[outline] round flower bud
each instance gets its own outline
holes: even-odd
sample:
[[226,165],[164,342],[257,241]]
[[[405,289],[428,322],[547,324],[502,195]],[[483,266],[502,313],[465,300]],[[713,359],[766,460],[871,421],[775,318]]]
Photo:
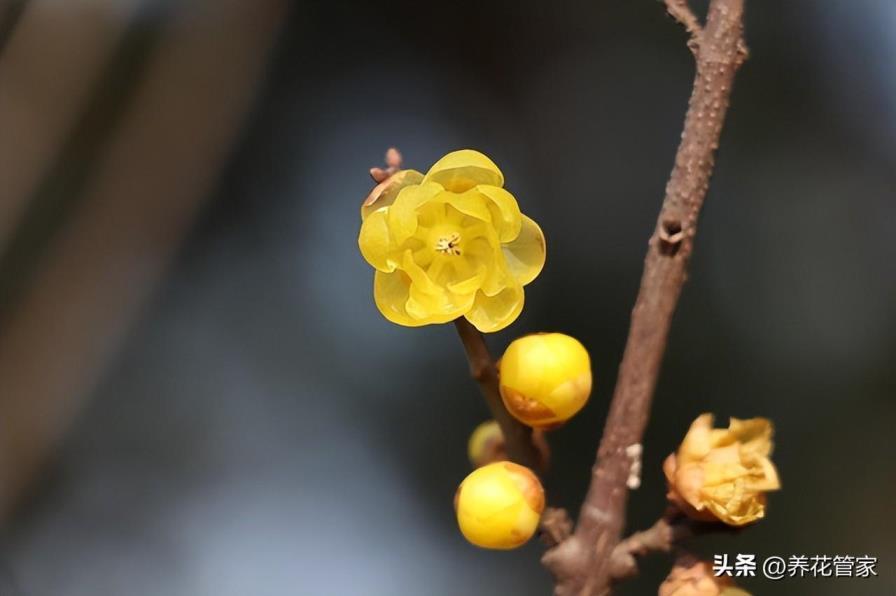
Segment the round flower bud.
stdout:
[[540,482],[534,473],[528,468],[506,461],[485,465],[470,473],[460,485],[455,496],[455,506],[459,528],[466,539],[476,546],[493,549],[512,549],[520,546],[529,540],[537,529],[545,503],[544,491]]
[[471,463],[475,468],[493,462],[507,459],[505,440],[499,424],[494,420],[489,420],[478,425],[471,435],[468,444],[468,456]]
[[560,333],[544,333],[525,336],[514,341],[509,345],[500,362],[500,391],[506,408],[515,418],[532,427],[548,429],[557,427],[577,413],[587,403],[592,387],[592,376],[588,352],[582,344],[574,338]]

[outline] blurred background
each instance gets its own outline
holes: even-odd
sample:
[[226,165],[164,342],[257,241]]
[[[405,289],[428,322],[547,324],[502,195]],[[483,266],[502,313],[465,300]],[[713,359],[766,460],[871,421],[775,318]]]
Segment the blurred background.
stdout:
[[[597,386],[584,412],[551,437],[555,464],[545,483],[551,502],[578,510],[611,394],[645,253],[677,144],[694,70],[684,33],[655,0],[567,2],[291,2],[276,0],[4,0],[0,13],[0,596],[486,595],[550,593],[551,579],[538,562],[543,549],[536,541],[517,552],[484,552],[469,546],[456,530],[451,498],[468,469],[464,447],[471,429],[487,416],[451,325],[408,330],[387,323],[372,304],[372,271],[357,252],[358,205],[373,185],[366,173],[392,144],[402,149],[407,167],[424,170],[446,151],[472,146],[496,160],[524,211],[541,224],[549,240],[547,269],[527,290],[527,310],[512,327],[487,339],[497,354],[516,336],[538,330],[560,330],[580,338],[591,351]],[[896,157],[896,4],[887,0],[748,2],[746,37],[752,53],[738,79],[685,291],[676,318],[646,440],[643,487],[630,497],[630,528],[648,527],[664,508],[661,462],[700,412],[773,419],[783,491],[772,495],[768,519],[738,536],[701,540],[698,551],[712,553],[868,555],[880,557],[877,579],[744,581],[755,595],[888,595],[896,593],[896,443]],[[670,562],[654,556],[619,594],[654,594]]]

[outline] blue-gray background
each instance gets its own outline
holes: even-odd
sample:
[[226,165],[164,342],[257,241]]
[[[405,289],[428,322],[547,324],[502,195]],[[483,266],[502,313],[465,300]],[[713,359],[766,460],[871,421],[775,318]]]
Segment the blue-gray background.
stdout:
[[[407,330],[385,322],[372,304],[372,272],[357,253],[358,204],[372,184],[366,174],[391,144],[400,147],[409,167],[423,169],[449,150],[472,146],[496,160],[525,212],[541,224],[548,239],[548,266],[527,291],[527,310],[512,327],[488,339],[496,353],[517,335],[539,330],[560,330],[580,338],[591,352],[597,385],[587,409],[551,438],[555,465],[545,483],[551,502],[575,509],[583,494],[620,358],[646,249],[676,146],[694,69],[683,32],[655,1],[461,2],[450,3],[295,2],[283,27],[244,129],[207,205],[151,301],[108,366],[41,479],[39,488],[2,533],[0,595],[33,596],[458,595],[547,594],[551,584],[535,542],[516,552],[483,552],[468,546],[456,531],[451,503],[455,487],[468,471],[464,446],[470,430],[486,416],[451,326]],[[660,463],[700,412],[773,419],[783,491],[771,496],[768,519],[738,536],[702,541],[698,551],[759,554],[868,554],[881,557],[876,580],[744,581],[756,595],[886,595],[896,591],[894,428],[896,409],[896,109],[896,4],[882,0],[765,2],[748,2],[747,37],[752,55],[738,77],[686,288],[676,318],[645,444],[644,485],[631,498],[631,527],[647,526],[664,508]],[[653,594],[669,562],[657,556],[620,594]]]

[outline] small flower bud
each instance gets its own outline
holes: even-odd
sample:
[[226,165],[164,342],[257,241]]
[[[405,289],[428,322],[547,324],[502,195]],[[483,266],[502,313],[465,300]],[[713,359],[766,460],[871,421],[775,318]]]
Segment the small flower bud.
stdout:
[[499,425],[496,420],[489,420],[478,425],[471,435],[468,444],[468,456],[471,463],[474,467],[479,467],[490,463],[507,459],[505,440]]
[[704,413],[694,421],[677,452],[670,455],[662,465],[668,484],[668,499],[690,518],[707,521],[720,521],[732,526],[741,526],[761,519],[765,514],[766,492],[780,489],[780,483],[776,469],[770,459],[773,427],[770,421],[764,418],[742,420],[731,417],[728,429],[713,429],[713,415]]
[[659,587],[658,596],[750,596],[749,593],[735,586],[731,578],[726,576],[716,577],[713,572],[710,563],[689,557],[677,562],[666,579]]
[[540,482],[534,473],[528,468],[506,461],[485,465],[470,473],[460,485],[455,496],[455,507],[459,528],[466,539],[476,546],[493,549],[511,549],[521,546],[533,536],[538,527],[540,517],[545,505],[544,491]]
[[509,345],[500,362],[500,390],[505,406],[514,417],[531,427],[548,429],[557,427],[577,413],[587,403],[592,387],[592,374],[588,352],[580,342],[574,338],[560,333],[544,333],[525,336],[514,341]]

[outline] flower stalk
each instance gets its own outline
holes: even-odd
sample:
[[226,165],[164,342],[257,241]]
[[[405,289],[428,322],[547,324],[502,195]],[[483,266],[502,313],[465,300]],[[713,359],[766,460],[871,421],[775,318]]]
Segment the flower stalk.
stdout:
[[492,416],[498,423],[505,439],[507,455],[510,460],[535,470],[543,471],[547,463],[547,454],[546,447],[540,451],[534,440],[532,429],[515,419],[505,408],[500,394],[497,368],[485,343],[484,337],[470,322],[463,318],[457,318],[454,323],[468,360],[471,376],[477,383]]

